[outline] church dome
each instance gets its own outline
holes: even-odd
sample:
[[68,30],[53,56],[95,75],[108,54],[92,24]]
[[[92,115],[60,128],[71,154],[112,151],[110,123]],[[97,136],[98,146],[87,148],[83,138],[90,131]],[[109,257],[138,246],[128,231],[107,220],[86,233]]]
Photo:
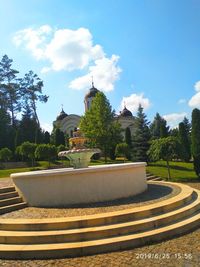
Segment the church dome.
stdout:
[[96,95],[99,91],[96,87],[95,89],[93,82],[92,84],[92,88],[90,88],[88,93],[85,95],[85,99],[90,98],[92,98],[96,96]]
[[122,117],[132,117],[133,116],[130,110],[128,110],[125,106],[124,109],[121,111],[119,116]]
[[59,121],[57,120],[62,120],[66,117],[69,116],[64,112],[63,108],[62,110],[58,116],[57,116],[56,120]]

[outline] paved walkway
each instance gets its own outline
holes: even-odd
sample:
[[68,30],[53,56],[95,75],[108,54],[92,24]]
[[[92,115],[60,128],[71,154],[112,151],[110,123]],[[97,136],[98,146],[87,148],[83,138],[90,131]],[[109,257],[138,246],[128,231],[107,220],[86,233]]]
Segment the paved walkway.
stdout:
[[[13,267],[36,267],[34,266],[48,267],[52,266],[53,267],[126,267],[130,266],[147,267],[158,267],[162,266],[169,267],[196,267],[200,266],[200,228],[191,233],[167,241],[152,245],[120,252],[116,252],[76,258],[66,259],[42,260],[30,260],[22,261],[4,260],[0,260],[0,266]],[[189,183],[187,184],[195,188],[200,189],[200,183]],[[5,185],[11,181],[5,179],[4,181],[1,181],[0,185]]]
[[0,188],[3,187],[5,187],[13,185],[12,180],[9,178],[0,178]]

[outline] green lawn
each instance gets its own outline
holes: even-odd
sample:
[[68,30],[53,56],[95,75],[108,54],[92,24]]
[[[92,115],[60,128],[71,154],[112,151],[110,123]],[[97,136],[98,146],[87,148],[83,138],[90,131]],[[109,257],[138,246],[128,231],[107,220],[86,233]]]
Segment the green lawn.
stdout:
[[[184,182],[189,181],[194,181],[198,179],[193,169],[193,163],[177,162],[172,161],[171,163],[170,161],[170,166],[171,176],[173,181],[180,181]],[[166,162],[164,161],[157,161],[159,162],[150,163],[148,167],[147,165],[147,171],[148,171],[153,174],[161,177],[165,179],[167,179],[168,174],[167,173]]]
[[[179,182],[193,181],[197,180],[197,176],[193,170],[193,163],[177,162],[170,162],[170,167],[172,179],[172,181],[181,181]],[[38,161],[36,167],[19,168],[13,169],[0,170],[0,178],[7,177],[9,177],[11,173],[24,172],[38,170],[48,169],[48,165],[49,165],[47,161]],[[157,161],[159,162],[150,163],[147,167],[147,171],[148,171],[153,174],[161,177],[165,179],[167,179],[167,173],[166,162],[162,161]],[[62,166],[67,167],[69,167],[69,163],[68,159],[63,161],[57,161],[53,163],[52,162],[50,168],[58,168]],[[105,164],[103,157],[102,159],[98,160],[92,160],[90,164],[91,165],[100,165]],[[122,163],[125,161],[121,158],[119,158],[115,160],[108,160],[107,164]],[[124,162],[128,162],[130,161],[126,161]]]
[[[2,178],[9,177],[11,173],[26,172],[30,171],[41,170],[48,169],[49,167],[49,163],[46,161],[38,161],[36,167],[19,168],[13,169],[0,169],[0,178]],[[50,164],[50,168],[58,168],[62,166],[69,167],[69,161],[67,160],[63,160],[65,161],[57,161],[53,163]]]
[[[49,167],[49,163],[46,161],[38,161],[36,167],[19,168],[13,169],[0,169],[0,178],[2,178],[9,177],[11,173],[26,172],[31,171],[48,169]],[[50,168],[59,168],[63,166],[66,167],[70,167],[69,162],[69,160],[64,160],[62,161],[60,160],[53,163],[51,163]],[[100,165],[105,164],[103,157],[102,159],[98,160],[92,160],[90,163],[90,165]],[[124,162],[124,160],[121,158],[119,158],[115,160],[110,160],[110,158],[107,162],[107,164],[121,163],[125,163]],[[129,162],[131,161],[126,161],[125,162]]]

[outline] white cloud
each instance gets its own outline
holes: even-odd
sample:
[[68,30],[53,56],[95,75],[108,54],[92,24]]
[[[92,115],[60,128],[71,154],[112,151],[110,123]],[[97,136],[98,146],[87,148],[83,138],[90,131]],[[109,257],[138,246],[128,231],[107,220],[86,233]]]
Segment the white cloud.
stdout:
[[178,102],[178,104],[182,104],[186,103],[186,99],[179,99]]
[[188,103],[189,106],[193,108],[199,108],[200,106],[200,81],[197,81],[194,86],[194,88],[197,93],[191,97],[191,98]]
[[95,65],[89,67],[89,73],[83,76],[77,78],[72,81],[71,82],[69,86],[70,88],[79,90],[88,88],[88,84],[92,83],[91,82],[91,76],[95,77],[94,78],[94,83],[98,85],[98,89],[99,89],[106,92],[111,91],[114,89],[114,82],[119,79],[119,75],[121,71],[121,70],[117,65],[119,58],[118,56],[114,55],[110,58],[111,59],[104,57],[100,59],[96,60],[95,61]]
[[144,94],[142,93],[139,94],[131,94],[131,95],[127,97],[123,97],[122,101],[121,102],[121,107],[119,108],[123,109],[125,104],[127,108],[128,109],[132,112],[136,112],[138,108],[139,104],[141,104],[145,111],[146,110],[150,107],[151,104],[149,99],[144,97]]
[[32,55],[38,60],[45,57],[45,46],[48,35],[50,35],[52,32],[52,28],[48,25],[43,25],[36,30],[29,28],[19,31],[16,33],[13,39],[14,44],[18,47],[20,46],[24,46],[27,50],[31,51]]
[[99,45],[93,46],[92,40],[92,36],[88,29],[82,28],[77,29],[79,30],[74,30],[64,29],[56,31],[53,38],[46,48],[45,53],[46,58],[49,59],[52,64],[52,69],[56,71],[65,70],[72,71],[70,70],[81,69],[89,65],[90,61],[104,56],[103,48]]
[[184,118],[185,117],[187,116],[187,113],[183,112],[181,113],[175,113],[167,114],[163,116],[162,117],[167,121],[168,125],[172,128],[176,128],[178,125]]
[[197,81],[194,86],[195,90],[198,92],[200,92],[200,81]]
[[32,28],[28,28],[17,32],[12,40],[17,47],[21,46],[30,51],[37,60],[45,59],[49,61],[50,65],[42,68],[41,72],[44,73],[51,71],[59,71],[63,70],[67,71],[84,70],[86,74],[71,81],[70,88],[78,90],[88,88],[88,86],[91,82],[91,76],[93,76],[95,82],[100,90],[109,91],[114,90],[114,82],[119,79],[119,75],[122,70],[117,66],[119,58],[117,55],[112,55],[111,58],[107,57],[101,45],[97,44],[93,44],[93,37],[89,30],[85,28],[80,28],[76,30],[66,29],[53,29],[48,25],[44,25],[36,29]]

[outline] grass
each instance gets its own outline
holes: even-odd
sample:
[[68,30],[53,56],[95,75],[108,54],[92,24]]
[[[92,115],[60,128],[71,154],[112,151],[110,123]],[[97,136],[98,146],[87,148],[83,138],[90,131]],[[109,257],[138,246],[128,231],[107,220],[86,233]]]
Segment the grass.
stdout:
[[[179,162],[172,161],[168,164],[170,164],[170,169],[172,180],[173,181],[186,182],[190,181],[190,182],[199,180],[193,169],[193,163]],[[157,161],[159,162],[150,163],[147,167],[147,171],[153,174],[161,177],[165,179],[167,179],[168,175],[165,161]]]
[[[48,161],[38,161],[35,167],[18,168],[12,169],[0,169],[0,178],[5,178],[11,176],[9,175],[13,173],[24,172],[40,170],[48,169],[49,168],[49,164]],[[61,161],[56,161],[50,164],[50,168],[58,168],[63,166],[65,167],[69,167],[69,162],[68,160],[65,160]]]
[[[178,162],[172,161],[170,163],[170,169],[171,173],[172,181],[176,182],[177,181],[179,182],[198,181],[198,179],[193,169],[193,163]],[[48,169],[50,164],[46,161],[38,161],[36,167],[19,168],[13,169],[6,169],[0,170],[0,178],[9,177],[11,173],[23,172],[39,170]],[[159,176],[163,178],[163,179],[167,179],[168,173],[167,174],[166,162],[164,161],[157,161],[159,162],[150,163],[147,167],[147,171],[157,176]],[[60,161],[60,160],[53,163],[52,162],[50,168],[70,167],[69,166],[69,161],[67,160]],[[90,163],[91,167],[93,165],[100,165],[105,164],[104,159],[102,158],[98,160],[92,160]],[[122,158],[117,158],[116,160],[112,160],[108,159],[107,164],[124,163],[124,159]],[[131,162],[126,160],[125,162]]]
[[[49,169],[49,165],[48,161],[39,161],[35,164],[38,166],[32,167],[21,168],[11,169],[0,169],[0,178],[5,178],[11,176],[9,175],[13,173],[24,172],[40,170]],[[51,168],[70,167],[69,160],[59,160],[52,163],[51,162],[50,168]],[[100,165],[105,164],[103,157],[102,159],[96,160],[92,160],[90,163],[91,167],[93,165]],[[110,160],[110,158],[107,162],[107,164],[122,163],[124,163],[124,159],[122,158],[118,158],[115,160]],[[130,162],[126,160],[125,162]]]

